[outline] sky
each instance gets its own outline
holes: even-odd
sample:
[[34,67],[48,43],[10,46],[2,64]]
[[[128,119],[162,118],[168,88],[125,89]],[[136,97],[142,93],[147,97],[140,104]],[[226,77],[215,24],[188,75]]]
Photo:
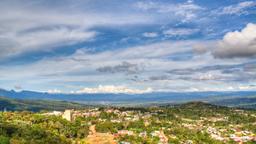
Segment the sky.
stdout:
[[256,90],[256,0],[250,0],[154,0],[53,0],[1,0],[0,5],[0,88],[19,91],[24,90],[29,90],[53,93],[130,93],[173,92],[204,91],[235,91]]

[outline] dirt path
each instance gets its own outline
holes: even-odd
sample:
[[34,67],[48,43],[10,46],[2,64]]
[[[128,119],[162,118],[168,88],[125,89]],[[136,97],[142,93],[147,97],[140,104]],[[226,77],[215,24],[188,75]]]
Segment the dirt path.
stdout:
[[92,134],[96,134],[96,132],[95,125],[93,125],[89,127],[89,129],[91,133]]
[[95,125],[91,125],[93,126],[90,126],[89,131],[90,129],[90,135],[88,135],[87,139],[86,137],[86,142],[89,144],[117,144],[114,139],[114,136],[112,134],[106,133],[97,133],[95,127]]

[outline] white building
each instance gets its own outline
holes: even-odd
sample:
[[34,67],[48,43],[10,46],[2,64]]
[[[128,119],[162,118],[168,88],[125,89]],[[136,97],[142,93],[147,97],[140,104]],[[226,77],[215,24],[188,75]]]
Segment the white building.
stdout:
[[73,115],[72,117],[73,113],[73,110],[65,110],[64,114],[63,112],[62,118],[67,119],[65,120],[72,121],[73,119]]

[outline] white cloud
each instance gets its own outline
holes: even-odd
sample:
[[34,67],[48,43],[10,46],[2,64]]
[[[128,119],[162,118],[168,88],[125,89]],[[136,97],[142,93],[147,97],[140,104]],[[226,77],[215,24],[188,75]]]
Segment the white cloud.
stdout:
[[175,17],[179,19],[182,19],[182,22],[185,22],[190,21],[196,18],[199,11],[205,10],[204,9],[204,8],[200,6],[195,4],[193,1],[190,0],[184,3],[172,4],[164,3],[149,1],[137,2],[135,6],[140,9],[146,11],[155,11],[158,13],[168,13]]
[[225,7],[223,9],[221,13],[222,14],[231,14],[229,15],[234,14],[240,15],[246,12],[244,10],[248,8],[256,6],[256,2],[250,1],[245,1],[243,2],[236,4],[238,5],[233,5]]
[[118,93],[133,94],[137,94],[148,93],[152,92],[152,89],[151,88],[143,89],[133,89],[123,86],[106,85],[102,86],[102,85],[97,86],[99,87],[93,88],[84,88],[80,90],[74,92],[72,92],[77,94],[86,93]]
[[48,51],[59,46],[76,44],[77,43],[87,41],[95,37],[96,33],[92,31],[80,30],[78,29],[72,30],[65,28],[58,28],[54,29],[48,30],[43,30],[31,32],[22,33],[18,33],[7,36],[4,36],[0,37],[0,42],[3,44],[0,44],[0,57],[5,58],[3,57],[15,56],[23,53],[35,51]]
[[48,90],[47,92],[51,94],[57,94],[62,93],[62,91],[57,89],[52,89],[54,90]]
[[3,1],[0,6],[0,59],[11,57],[35,51],[50,51],[53,49],[59,48],[63,46],[67,46],[84,42],[94,39],[96,36],[96,30],[92,30],[93,28],[103,26],[110,26],[108,27],[142,24],[148,24],[154,21],[151,17],[135,13],[117,13],[97,11],[84,10],[84,7],[80,6],[75,9],[69,10],[69,6],[63,4],[56,6],[50,6],[44,5],[42,1],[34,2],[27,2],[21,3],[18,1],[11,2],[7,1]]
[[169,56],[178,52],[185,52],[190,50],[192,45],[197,42],[185,41],[181,41],[179,42],[163,42],[120,49],[112,50],[108,50],[101,52],[94,52],[92,53],[84,49],[77,50],[77,52],[68,56],[61,56],[50,58],[46,58],[30,64],[26,64],[9,66],[0,66],[0,76],[2,77],[1,82],[16,83],[21,82],[25,90],[27,88],[32,89],[39,86],[43,90],[53,89],[50,87],[65,87],[68,85],[72,85],[76,82],[76,88],[72,88],[60,89],[64,92],[83,87],[83,85],[98,85],[100,84],[105,85],[110,83],[116,85],[120,85],[125,83],[130,87],[151,87],[154,89],[155,85],[147,86],[147,82],[143,82],[139,83],[128,80],[135,75],[128,75],[124,72],[116,73],[105,73],[103,74],[97,71],[98,68],[106,66],[110,66],[114,67],[122,64],[123,61],[139,66],[143,66],[143,72],[139,73],[134,73],[145,77],[163,72],[175,67],[176,68],[183,68],[200,65],[202,63],[206,63],[206,61],[198,60],[191,62],[182,61],[178,62],[172,61],[168,61],[168,56]]
[[[193,81],[193,77],[199,78],[200,75],[192,75],[191,79],[183,80],[178,77],[172,76],[170,80],[154,81],[147,81],[149,77],[163,74],[172,69],[183,69],[196,68],[204,66],[223,64],[238,64],[244,62],[240,60],[229,60],[215,59],[208,53],[201,55],[197,55],[188,60],[180,61],[174,61],[169,59],[169,57],[178,53],[184,53],[192,51],[192,46],[201,42],[199,41],[166,41],[156,43],[112,50],[107,50],[99,52],[91,52],[86,49],[77,50],[74,54],[66,56],[58,56],[50,58],[45,58],[39,61],[33,63],[16,65],[0,66],[0,75],[1,79],[0,82],[3,83],[3,88],[8,87],[13,87],[14,83],[22,83],[23,89],[38,90],[43,91],[52,90],[52,87],[60,88],[62,92],[67,93],[72,90],[81,89],[85,87],[89,88],[88,91],[96,91],[97,89],[88,87],[88,85],[97,85],[102,84],[103,86],[114,85],[116,88],[125,83],[125,86],[128,90],[121,88],[125,92],[135,93],[132,88],[142,88],[137,90],[146,90],[144,88],[152,88],[152,91],[181,91],[185,90],[190,86],[198,86],[198,89],[204,87],[208,87],[215,84],[202,81]],[[98,68],[106,66],[114,67],[122,64],[123,61],[138,66],[143,66],[143,71],[139,73],[134,73],[128,76],[123,70],[117,73],[105,73],[103,74],[97,71]],[[139,80],[135,81],[130,81],[134,77]],[[217,84],[221,86],[224,82]],[[137,91],[138,93],[142,91]]]
[[236,84],[223,84],[220,86],[215,86],[205,87],[193,88],[195,87],[190,88],[189,92],[190,91],[252,91],[256,90],[256,86],[254,85],[250,85],[242,84],[244,85]]
[[147,33],[143,33],[144,38],[145,37],[152,38],[158,37],[158,33],[152,32],[145,32]]
[[213,55],[218,58],[227,58],[246,57],[251,57],[256,56],[256,24],[250,23],[245,27],[245,28],[240,31],[236,31],[227,33],[224,37],[223,40],[219,41],[216,47],[218,47],[217,48],[213,50]]
[[186,36],[191,35],[199,31],[199,29],[195,29],[183,28],[173,28],[163,31],[163,34],[169,36]]
[[256,90],[256,85],[242,85],[238,87],[240,91],[241,90]]
[[209,73],[205,74],[199,76],[199,80],[215,80],[216,78],[213,74]]
[[153,9],[159,7],[157,3],[150,1],[148,2],[137,2],[135,6],[140,9],[144,10],[148,10]]
[[[190,87],[195,87],[195,90],[218,90],[218,87],[229,88],[225,81],[218,80],[224,76],[220,71],[204,75],[200,73],[183,78],[172,75],[167,80],[147,81],[149,77],[165,75],[167,71],[174,69],[191,69],[214,65],[230,65],[243,63],[246,59],[216,59],[209,53],[213,51],[214,56],[219,58],[242,57],[250,57],[255,54],[253,50],[255,45],[255,28],[250,23],[250,30],[238,32],[231,32],[228,37],[219,42],[224,44],[222,49],[220,45],[214,50],[216,43],[207,41],[168,41],[125,48],[121,47],[116,49],[106,49],[99,51],[90,52],[87,48],[82,48],[78,50],[73,54],[64,56],[46,57],[38,61],[27,63],[7,65],[0,65],[0,81],[1,87],[9,87],[13,88],[14,84],[22,84],[22,89],[41,90],[57,93],[61,91],[53,88],[61,88],[62,92],[81,89],[84,87],[88,87],[87,91],[97,91],[100,87],[92,88],[88,88],[92,85],[97,85],[102,84],[103,89],[112,84],[113,89],[119,89],[119,91],[130,92],[143,89],[131,89],[134,88],[151,88],[155,91],[165,90],[168,91],[182,91]],[[11,1],[1,1],[0,10],[0,59],[36,51],[50,51],[58,47],[67,46],[92,40],[97,40],[97,31],[99,27],[110,28],[122,28],[126,30],[131,27],[137,30],[137,25],[144,26],[158,25],[163,30],[164,26],[170,26],[174,23],[181,27],[180,22],[189,22],[193,21],[193,25],[200,25],[204,26],[215,21],[209,21],[204,19],[212,19],[207,17],[209,13],[202,7],[198,5],[191,0],[183,3],[176,3],[156,1],[144,1],[138,2],[135,9],[132,1],[116,4],[117,2],[102,3],[100,0],[91,2],[82,0],[73,1],[67,4],[67,1],[57,2],[50,2],[45,0],[41,0],[34,2],[28,0],[22,1],[15,0]],[[200,31],[196,29],[191,29],[173,28],[162,32],[167,36],[189,36]],[[219,9],[219,11],[232,14],[239,13],[244,13],[246,9],[252,7],[253,2],[243,2],[236,6],[234,5],[229,8]],[[163,33],[156,33],[152,31],[141,35],[147,37],[157,37]],[[102,67],[106,67],[110,68],[111,73],[101,73],[96,70]],[[191,54],[193,44],[198,47],[195,48],[200,55]],[[254,70],[252,74],[244,73],[251,81],[255,81],[252,77]],[[209,50],[204,48],[205,45],[211,45],[215,43]],[[183,58],[183,56],[189,58],[176,61],[175,58]],[[144,69],[136,73],[137,67]],[[120,87],[124,82],[127,86]],[[210,83],[215,80],[220,83]],[[247,54],[240,55],[242,51]],[[230,78],[235,77],[231,73]],[[136,79],[136,81],[131,81],[131,79]],[[242,48],[237,50],[238,46]],[[125,60],[126,64],[122,64]],[[128,71],[129,75],[124,71]]]

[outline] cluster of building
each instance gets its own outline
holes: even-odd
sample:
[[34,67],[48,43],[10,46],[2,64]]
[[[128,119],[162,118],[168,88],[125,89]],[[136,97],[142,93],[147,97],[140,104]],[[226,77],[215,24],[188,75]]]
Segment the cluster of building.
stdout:
[[80,111],[70,110],[66,110],[63,112],[59,111],[55,111],[46,113],[43,114],[45,115],[49,115],[62,116],[62,118],[68,120],[68,121],[72,121],[76,119],[78,117],[94,117],[99,116],[101,112],[97,110],[99,109],[96,108],[94,109],[89,109],[85,111]]
[[[215,116],[217,117],[203,118],[203,117],[198,120],[194,120],[186,118],[181,118],[181,126],[187,128],[191,130],[197,130],[208,133],[211,137],[213,139],[220,141],[226,142],[232,140],[236,142],[241,143],[249,141],[256,141],[256,137],[255,134],[249,131],[243,131],[236,129],[229,129],[224,128],[222,129],[218,129],[213,125],[204,125],[204,122],[209,122],[214,123],[220,121],[228,121],[228,117]],[[98,117],[103,112],[110,114],[114,114],[119,116],[109,120],[113,123],[131,122],[137,121],[142,119],[145,126],[149,126],[151,122],[151,118],[158,113],[153,111],[151,112],[146,112],[142,113],[138,111],[123,111],[116,109],[112,109],[112,108],[100,110],[97,107],[92,109],[80,110],[79,111],[71,110],[66,110],[63,112],[58,111],[54,111],[49,113],[45,113],[45,115],[54,115],[61,116],[65,119],[69,121],[73,121],[78,117]],[[125,130],[119,130],[117,133],[113,134],[115,137],[126,136],[124,135],[132,136],[136,136],[144,138],[153,137],[158,137],[161,144],[167,144],[169,139],[176,139],[177,137],[171,134],[168,135],[168,138],[162,129],[156,130],[149,133],[145,131],[138,133],[132,130],[128,130],[124,129]],[[104,121],[107,119],[102,119],[99,117],[98,121]],[[194,142],[187,141],[183,143],[189,144]],[[227,130],[232,131],[231,134],[227,134]],[[155,122],[159,122],[156,119]],[[241,111],[238,112],[242,113]]]
[[151,136],[159,137],[160,141],[161,144],[168,144],[168,138],[164,133],[163,131],[153,131],[152,133],[151,131]]
[[[138,135],[139,137],[146,138],[149,136],[153,137],[157,137],[159,138],[159,142],[161,142],[158,144],[168,144],[168,138],[164,133],[163,131],[154,131],[150,133],[150,135],[148,135],[148,133],[145,131],[141,132]],[[113,135],[116,137],[128,135],[129,136],[133,136],[136,134],[132,131],[126,130],[120,130],[115,134]]]
[[240,143],[245,142],[252,141],[256,141],[256,137],[252,132],[244,130],[245,131],[238,130],[240,129],[236,130],[238,129],[234,129],[232,130],[236,133],[230,135],[230,138],[235,141]]
[[211,135],[210,136],[214,139],[221,141],[223,141],[227,139],[223,137],[222,137],[220,132],[215,128],[211,127],[208,127],[207,129],[207,133]]
[[218,130],[217,129],[212,127],[208,127],[207,129],[207,133],[209,133],[212,138],[220,141],[224,141],[224,142],[230,139],[236,142],[241,143],[247,142],[250,141],[256,141],[256,135],[249,131],[245,130],[244,131],[237,129],[231,129],[233,132],[233,134],[229,134],[229,136],[222,136],[221,132],[225,132],[227,131],[226,129],[222,129]]
[[[229,129],[224,127],[218,129],[212,126],[208,125],[203,125],[204,121],[207,121],[213,123],[220,121],[228,121],[228,117],[224,117],[219,116],[215,117],[205,118],[201,117],[201,120],[195,120],[183,119],[181,120],[185,121],[189,123],[182,123],[181,125],[189,129],[194,130],[200,130],[200,131],[208,133],[211,137],[213,139],[220,141],[226,142],[230,140],[232,140],[239,143],[242,143],[250,141],[256,141],[256,135],[249,131],[244,130],[244,131],[241,130],[237,128],[233,128]],[[238,110],[235,112],[243,113],[243,110]],[[227,131],[230,130],[232,134],[227,134]],[[233,125],[229,125],[229,127],[236,127]],[[239,125],[236,126],[239,127]]]

